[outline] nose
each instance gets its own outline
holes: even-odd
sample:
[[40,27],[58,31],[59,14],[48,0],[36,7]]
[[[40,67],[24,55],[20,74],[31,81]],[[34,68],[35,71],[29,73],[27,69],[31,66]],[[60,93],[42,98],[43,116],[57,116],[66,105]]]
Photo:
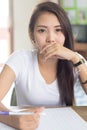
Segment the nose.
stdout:
[[53,32],[48,32],[47,35],[46,42],[49,43],[54,43],[55,41],[55,36]]

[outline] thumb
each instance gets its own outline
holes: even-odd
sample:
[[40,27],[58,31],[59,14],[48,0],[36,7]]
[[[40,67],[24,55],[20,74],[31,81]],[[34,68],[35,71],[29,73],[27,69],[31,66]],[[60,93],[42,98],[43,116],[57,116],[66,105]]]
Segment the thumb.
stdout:
[[39,113],[45,110],[45,107],[39,107],[34,109],[36,110],[33,112],[38,113]]

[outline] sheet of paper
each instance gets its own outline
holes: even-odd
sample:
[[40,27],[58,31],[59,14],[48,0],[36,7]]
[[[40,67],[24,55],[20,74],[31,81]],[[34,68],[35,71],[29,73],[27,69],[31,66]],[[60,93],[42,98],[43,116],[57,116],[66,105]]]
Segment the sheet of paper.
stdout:
[[[66,108],[52,108],[46,109],[45,108],[44,113],[46,113],[46,115],[41,115],[40,119],[40,123],[39,128],[36,129],[39,130],[87,130],[87,122],[82,119],[72,108],[66,107],[68,108],[64,107]],[[13,128],[6,125],[2,123],[0,123],[0,129],[3,130],[17,130]],[[16,108],[12,110],[18,110],[18,108],[16,109]]]
[[41,116],[40,125],[38,129],[36,130],[87,130],[87,122],[82,119],[72,108],[49,108],[51,109],[47,109],[44,111],[46,114],[46,116]]
[[15,129],[2,123],[0,123],[0,130],[18,130],[16,129]]

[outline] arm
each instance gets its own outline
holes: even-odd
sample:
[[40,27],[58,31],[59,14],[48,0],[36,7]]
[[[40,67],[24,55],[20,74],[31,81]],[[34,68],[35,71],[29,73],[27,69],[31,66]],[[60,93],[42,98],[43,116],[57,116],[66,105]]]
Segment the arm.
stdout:
[[[31,109],[31,111],[32,111],[36,114],[30,115],[24,115],[20,116],[16,115],[18,116],[9,115],[11,116],[7,115],[0,115],[0,122],[4,123],[8,125],[17,129],[24,130],[33,130],[37,128],[39,124],[39,118],[40,118],[39,114],[42,110],[43,112],[43,108],[40,108],[36,109]],[[7,93],[10,88],[10,87],[14,81],[16,77],[14,71],[7,65],[6,64],[3,70],[0,75],[0,110],[5,111],[9,111],[1,102],[1,101],[4,97],[6,93]]]
[[9,90],[16,77],[15,74],[11,68],[7,65],[5,65],[0,75],[0,101],[1,101]]
[[33,114],[35,115],[25,115],[17,116],[19,115],[15,116],[11,115],[10,116],[6,115],[0,115],[0,122],[1,122],[7,125],[17,129],[20,130],[34,130],[38,127],[39,123],[39,119],[40,117],[38,113]]
[[[15,75],[13,71],[9,66],[5,65],[0,75],[0,110],[3,111],[8,111],[8,110],[1,102],[1,101],[4,97],[10,88],[10,87],[15,79]],[[10,125],[11,121],[11,118],[8,116],[4,116],[0,115],[0,121],[2,122]]]
[[[83,88],[85,91],[87,95],[87,61],[83,58],[85,57],[80,56],[78,53],[75,53],[75,55],[72,60],[73,64],[75,65],[76,64],[75,68],[76,68],[79,74],[79,78]],[[77,64],[82,60],[80,59],[84,59],[84,60],[85,61],[80,64]]]
[[[39,113],[43,111],[45,109],[43,107],[37,108],[32,109],[32,108],[26,111],[31,111],[35,113],[32,115],[22,115],[20,116],[16,115],[18,116],[8,115],[0,115],[0,122],[1,122],[7,125],[17,129],[24,130],[34,130],[39,126],[39,122],[40,118]],[[0,110],[6,110],[4,111],[8,110],[7,111],[9,110],[7,109],[2,105],[4,104],[0,104],[0,108],[5,108]]]
[[[42,54],[45,60],[45,61],[52,57],[58,59],[62,59],[63,61],[63,59],[71,61],[73,64],[73,65],[77,63],[82,59],[80,55],[77,53],[63,46],[62,46],[59,44],[53,43],[55,44],[51,44],[46,46],[41,50],[40,54]],[[87,65],[87,61],[85,61],[86,63],[83,63],[79,65],[76,67],[79,72],[79,76],[81,83],[85,83],[83,82],[87,81]],[[83,84],[82,85],[82,86],[86,93],[87,93],[87,83]]]

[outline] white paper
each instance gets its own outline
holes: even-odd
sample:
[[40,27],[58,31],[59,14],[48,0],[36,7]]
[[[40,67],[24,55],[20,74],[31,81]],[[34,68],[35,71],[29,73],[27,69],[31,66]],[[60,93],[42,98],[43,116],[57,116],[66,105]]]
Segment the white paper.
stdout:
[[51,109],[47,109],[44,111],[46,114],[46,116],[41,116],[40,125],[38,129],[36,130],[87,130],[87,122],[82,119],[72,108],[49,108]]
[[[69,108],[53,108],[45,109],[44,112],[45,113],[47,114],[45,116],[41,115],[40,120],[40,124],[38,129],[36,130],[87,130],[87,122],[80,117],[73,109],[68,107]],[[6,125],[2,123],[0,123],[0,130],[17,130],[13,128]]]
[[0,130],[18,130],[16,129],[15,129],[2,123],[0,123]]

